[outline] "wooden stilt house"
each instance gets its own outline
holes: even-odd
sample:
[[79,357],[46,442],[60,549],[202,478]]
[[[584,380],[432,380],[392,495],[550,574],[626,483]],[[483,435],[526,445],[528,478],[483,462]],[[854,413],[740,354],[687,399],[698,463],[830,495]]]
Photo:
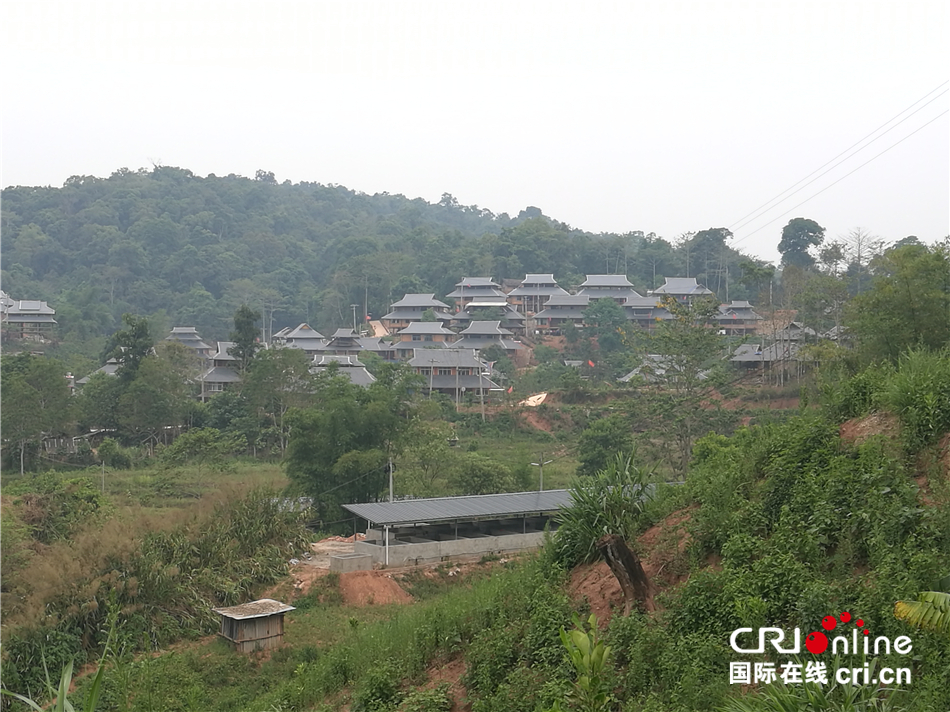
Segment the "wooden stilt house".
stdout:
[[294,610],[294,607],[272,599],[261,599],[241,605],[212,609],[221,616],[220,635],[233,643],[235,649],[241,652],[250,652],[256,650],[277,647],[282,639],[284,628],[284,614],[288,611]]

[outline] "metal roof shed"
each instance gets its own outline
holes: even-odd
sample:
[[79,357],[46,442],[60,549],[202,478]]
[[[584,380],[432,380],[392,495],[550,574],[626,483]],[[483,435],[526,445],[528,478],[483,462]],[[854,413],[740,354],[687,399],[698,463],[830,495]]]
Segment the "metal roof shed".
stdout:
[[282,640],[284,628],[284,614],[296,608],[272,599],[262,599],[235,606],[211,609],[222,617],[220,635],[233,643],[235,649],[241,652],[251,652],[255,650],[277,647]]
[[343,504],[343,508],[373,524],[385,526],[409,526],[420,524],[487,518],[514,517],[538,513],[555,512],[571,503],[570,491],[562,489],[533,492],[493,494],[407,500],[379,503]]

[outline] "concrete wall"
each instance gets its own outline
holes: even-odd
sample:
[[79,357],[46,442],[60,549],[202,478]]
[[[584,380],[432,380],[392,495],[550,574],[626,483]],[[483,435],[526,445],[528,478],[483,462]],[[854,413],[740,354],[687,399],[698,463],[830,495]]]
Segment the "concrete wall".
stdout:
[[371,556],[360,553],[337,555],[330,557],[330,571],[340,572],[341,573],[364,570],[371,570],[373,567],[373,560]]
[[[396,539],[390,538],[389,566],[404,566],[442,561],[452,557],[477,556],[515,552],[541,547],[545,535],[543,531],[528,531],[527,533],[513,532],[464,538],[460,535],[458,539],[432,540],[413,536]],[[377,541],[357,541],[354,545],[354,553],[370,556],[374,564],[385,565],[386,549],[382,536]]]

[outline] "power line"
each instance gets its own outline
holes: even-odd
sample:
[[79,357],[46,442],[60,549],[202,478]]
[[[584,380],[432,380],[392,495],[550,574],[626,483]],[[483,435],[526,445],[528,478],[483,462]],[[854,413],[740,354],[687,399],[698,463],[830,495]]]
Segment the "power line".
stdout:
[[[761,216],[777,205],[809,185],[860,151],[863,150],[948,92],[947,89],[931,99],[856,151],[850,152],[856,147],[904,114],[925,99],[945,86],[949,82],[945,81],[874,130],[828,161],[780,193],[745,215],[730,226],[730,230],[738,230]],[[801,184],[832,163],[831,167],[803,185]],[[850,154],[841,160],[837,160],[846,154]],[[749,221],[745,219],[754,215]]]
[[764,224],[758,228],[732,243],[733,246],[753,235],[773,223],[792,212],[870,163],[897,146],[932,123],[949,113],[950,109],[942,112],[898,141],[847,173],[798,204]]

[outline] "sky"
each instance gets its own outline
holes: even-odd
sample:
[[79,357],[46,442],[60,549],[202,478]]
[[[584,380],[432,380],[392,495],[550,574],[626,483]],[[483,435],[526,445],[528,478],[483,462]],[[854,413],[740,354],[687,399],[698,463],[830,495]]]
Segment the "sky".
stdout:
[[71,175],[107,176],[121,167],[180,166],[201,175],[273,171],[278,181],[334,183],[367,193],[387,192],[435,202],[449,192],[461,203],[515,215],[529,205],[574,227],[593,232],[652,232],[671,241],[689,231],[728,226],[736,248],[774,262],[783,225],[796,216],[818,221],[830,241],[859,228],[890,242],[912,234],[929,243],[950,235],[950,159],[948,5],[944,0],[699,1],[509,2],[207,1],[0,0],[1,185],[61,185]]

